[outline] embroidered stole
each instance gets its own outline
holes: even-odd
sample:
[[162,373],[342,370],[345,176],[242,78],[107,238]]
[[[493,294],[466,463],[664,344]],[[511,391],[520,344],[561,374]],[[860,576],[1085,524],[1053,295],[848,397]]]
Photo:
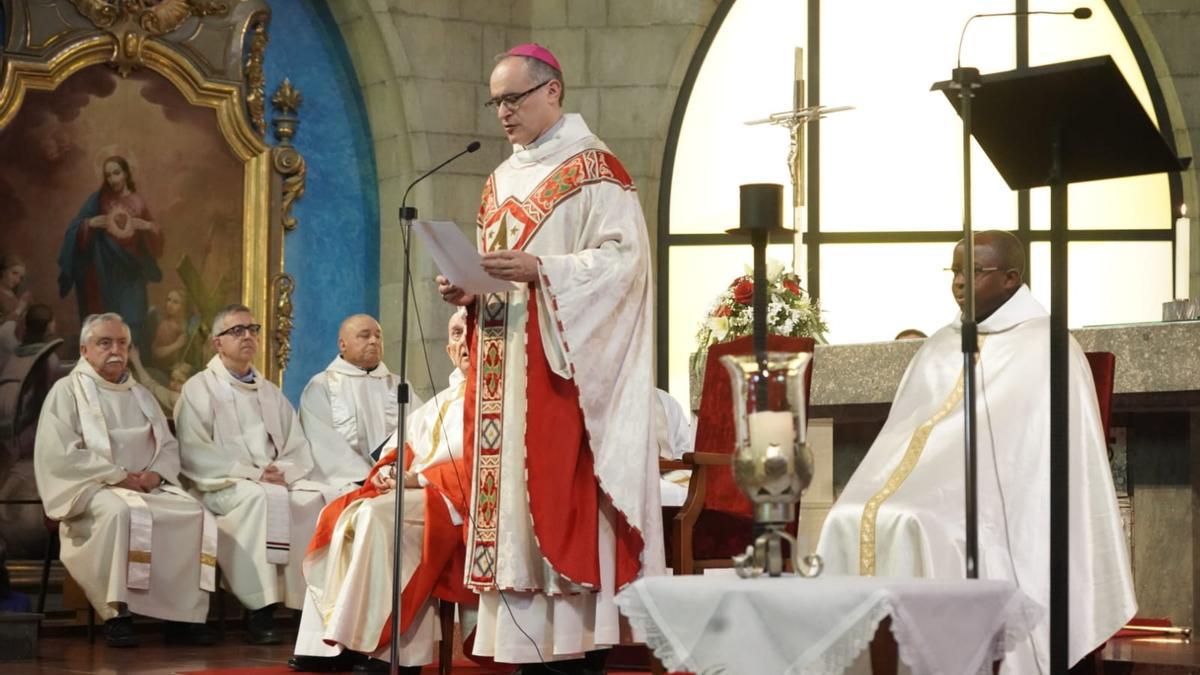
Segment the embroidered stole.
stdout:
[[[138,590],[149,590],[152,550],[153,515],[139,491],[112,486],[108,487],[127,504],[130,515],[127,560],[127,588]],[[77,370],[71,376],[85,447],[114,463],[108,428],[100,402],[99,390],[93,378]],[[199,587],[210,592],[215,590],[215,577],[217,534],[215,518],[207,509],[202,508],[202,526]],[[150,424],[155,443],[155,454],[148,466],[152,465],[154,460],[162,450],[162,442],[169,434],[157,403],[149,392],[137,385],[129,388],[140,410]],[[191,498],[183,489],[164,484],[159,490]]]
[[[865,503],[860,522],[859,549],[859,575],[864,576],[874,576],[876,567],[876,525],[880,508],[902,485],[918,464],[934,428],[939,423],[960,405],[964,394],[964,373],[960,370],[954,386],[940,408],[914,432],[900,461],[881,488]],[[975,358],[977,364],[981,353],[985,336],[980,334]]]
[[[399,408],[397,398],[397,379],[381,362],[378,367],[386,373],[379,377],[372,374],[352,375],[329,368],[325,371],[330,399],[333,426],[349,445],[370,461],[370,452],[396,428]],[[354,386],[359,380],[379,379],[385,387],[384,413],[382,421],[377,415],[359,414],[359,410],[369,410],[372,406],[370,401],[363,401],[355,394],[360,389]]]
[[[427,467],[430,461],[435,457],[443,438],[444,420],[450,406],[463,397],[466,386],[465,379],[457,388],[454,393],[445,400],[439,408],[433,428],[430,433],[431,439],[429,451],[419,459],[414,456],[410,465],[416,467]],[[453,462],[452,450],[448,447],[447,458]],[[449,437],[445,440],[449,445]]]
[[[476,593],[496,589],[498,529],[505,400],[504,395],[506,362],[505,343],[509,328],[509,300],[507,292],[487,294],[478,299],[478,348],[471,356],[476,400],[474,405],[472,499],[467,558],[467,587]],[[566,159],[535,187],[523,202],[510,195],[498,203],[496,195],[495,174],[490,175],[484,187],[477,219],[481,249],[486,252],[525,249],[555,208],[591,183],[610,182],[629,188],[633,181],[615,156],[603,150],[588,148]]]
[[[214,441],[223,447],[242,448],[249,453],[249,448],[236,410],[237,406],[231,376],[218,372],[215,368],[225,368],[217,356],[215,366],[211,363],[204,373],[205,382],[213,402],[215,421],[213,427]],[[264,491],[267,503],[266,516],[266,555],[268,563],[279,565],[288,564],[290,545],[290,499],[287,487],[256,481],[257,485]],[[262,387],[252,387],[260,410],[272,452],[272,459],[276,459],[285,445],[278,409],[264,398]],[[256,383],[263,377],[255,371]]]

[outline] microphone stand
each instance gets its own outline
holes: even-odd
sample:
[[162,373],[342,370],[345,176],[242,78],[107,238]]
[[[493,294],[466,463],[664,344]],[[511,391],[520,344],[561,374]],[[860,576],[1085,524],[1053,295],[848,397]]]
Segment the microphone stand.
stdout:
[[399,406],[397,428],[397,447],[393,467],[396,483],[394,490],[397,495],[395,499],[391,611],[392,623],[389,657],[389,675],[398,675],[398,646],[401,625],[400,600],[402,593],[402,541],[404,509],[404,484],[403,457],[406,444],[406,420],[410,394],[407,374],[408,304],[410,292],[411,227],[418,214],[416,207],[407,206],[407,199],[414,186],[464,154],[476,152],[480,146],[479,141],[473,141],[466,148],[425,173],[412,182],[405,191],[399,213],[403,244],[403,263],[400,367],[399,371],[400,379],[397,394]]
[[964,443],[965,505],[965,572],[968,579],[978,578],[977,447],[976,390],[976,360],[978,352],[978,327],[976,321],[975,294],[975,263],[972,221],[971,146],[972,129],[971,104],[975,89],[980,86],[980,74],[977,68],[964,68],[960,66],[953,71],[953,81],[961,101],[963,177],[963,251],[962,272],[965,284],[962,320]]

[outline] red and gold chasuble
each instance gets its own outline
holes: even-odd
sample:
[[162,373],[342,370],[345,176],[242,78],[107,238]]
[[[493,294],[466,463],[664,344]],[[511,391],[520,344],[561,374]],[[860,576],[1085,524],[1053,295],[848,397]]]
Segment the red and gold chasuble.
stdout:
[[[425,501],[424,532],[421,561],[403,588],[401,595],[401,633],[407,632],[422,605],[432,596],[442,600],[470,605],[477,603],[476,596],[465,589],[462,583],[462,540],[459,526],[454,525],[444,499],[428,497]],[[306,552],[306,558],[316,555],[328,547],[335,536],[341,536],[336,527],[342,513],[354,502],[381,495],[371,480],[379,471],[393,467],[397,451],[393,448],[377,461],[361,487],[343,495],[326,505],[321,513],[313,536]],[[457,477],[463,469],[458,459],[428,467],[422,471],[428,481],[427,494],[445,496],[461,514],[466,505],[466,497],[462,493]],[[389,616],[381,632],[378,646],[386,645],[391,641],[393,617]],[[413,452],[410,446],[405,449],[404,466],[408,467],[413,462]]]
[[[587,587],[599,587],[599,572],[596,552],[599,492],[574,382],[552,373],[543,350],[539,321],[543,323],[550,317],[539,317],[534,286],[530,284],[525,344],[527,365],[526,466],[531,516],[539,550],[554,571],[573,583]],[[476,593],[496,589],[502,464],[505,412],[506,341],[509,330],[509,293],[484,295],[471,310],[471,369],[467,377],[464,434],[464,460],[474,467],[471,530],[468,534],[467,586]],[[498,203],[494,173],[485,184],[477,221],[482,251],[525,250],[553,212],[589,185],[607,181],[631,190],[632,179],[614,155],[594,147],[574,154],[557,166],[522,201],[510,196]],[[632,563],[618,564],[618,579],[631,580],[636,574],[640,539],[618,515],[617,533],[618,549],[632,555]]]

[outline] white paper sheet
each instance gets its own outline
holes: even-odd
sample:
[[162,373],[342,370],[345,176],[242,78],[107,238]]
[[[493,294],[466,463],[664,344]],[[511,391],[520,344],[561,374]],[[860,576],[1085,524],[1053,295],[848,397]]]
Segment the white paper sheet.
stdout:
[[488,275],[481,266],[482,258],[474,243],[468,240],[456,223],[449,221],[414,221],[412,227],[429,251],[441,273],[456,286],[471,294],[496,293],[516,290],[521,287],[513,282],[494,278]]

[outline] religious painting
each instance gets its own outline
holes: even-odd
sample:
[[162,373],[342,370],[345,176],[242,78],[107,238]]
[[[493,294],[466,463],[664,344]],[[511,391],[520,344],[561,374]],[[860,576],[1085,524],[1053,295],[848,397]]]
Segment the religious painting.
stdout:
[[53,383],[70,371],[79,356],[79,330],[86,315],[118,312],[131,329],[130,372],[154,394],[169,418],[186,379],[202,370],[213,354],[209,334],[214,313],[235,301],[251,307],[266,331],[256,367],[277,382],[288,362],[292,280],[282,270],[284,230],[296,226],[289,207],[303,190],[304,162],[288,141],[299,93],[277,95],[276,109],[287,113],[288,137],[276,130],[280,145],[267,144],[262,68],[269,11],[263,0],[215,4],[167,4],[146,0],[58,3],[0,0],[5,42],[0,55],[0,327],[0,540],[10,559],[41,558],[46,535],[31,463],[40,405]]
[[89,314],[118,312],[131,328],[133,346],[129,360],[138,378],[169,404],[188,376],[200,370],[213,353],[202,324],[212,308],[241,299],[243,183],[242,164],[223,141],[214,110],[189,105],[172,83],[157,73],[139,69],[126,77],[100,63],[80,70],[51,92],[29,91],[19,113],[0,133],[0,156],[11,158],[0,165],[0,246],[10,272],[3,293],[25,305],[47,307],[64,344],[60,355],[75,358],[81,321]]

